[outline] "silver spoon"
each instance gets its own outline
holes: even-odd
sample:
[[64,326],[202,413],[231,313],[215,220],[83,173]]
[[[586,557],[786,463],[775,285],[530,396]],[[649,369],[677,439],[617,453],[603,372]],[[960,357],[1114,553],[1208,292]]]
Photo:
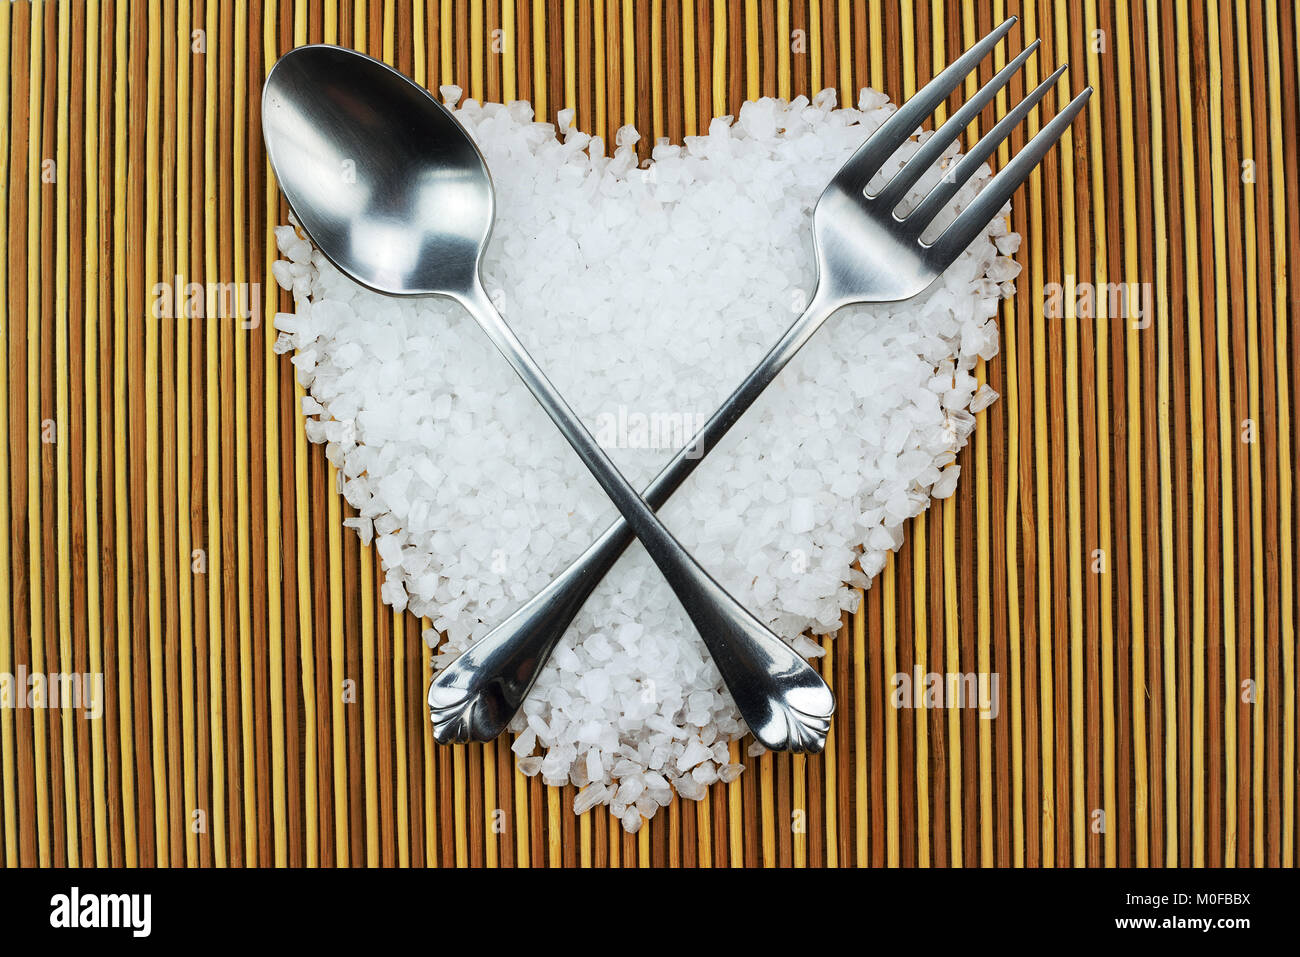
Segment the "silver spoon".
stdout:
[[[424,89],[377,60],[344,48],[315,45],[296,48],[279,59],[266,79],[262,108],[264,138],[273,170],[302,227],[325,256],[354,281],[383,294],[405,297],[445,296],[461,303],[503,354],[604,489],[664,575],[703,638],[739,710],[758,740],[770,750],[817,751],[823,748],[835,702],[828,687],[808,663],[739,604],[697,564],[611,462],[503,320],[483,288],[479,268],[494,222],[494,193],[489,172],[475,144],[451,114]],[[444,684],[430,690],[429,704],[441,741],[479,737],[474,728],[504,726],[514,711],[502,712],[507,696],[482,694],[476,682],[460,687]],[[561,618],[567,623],[578,608],[541,607],[532,626],[545,633]]]

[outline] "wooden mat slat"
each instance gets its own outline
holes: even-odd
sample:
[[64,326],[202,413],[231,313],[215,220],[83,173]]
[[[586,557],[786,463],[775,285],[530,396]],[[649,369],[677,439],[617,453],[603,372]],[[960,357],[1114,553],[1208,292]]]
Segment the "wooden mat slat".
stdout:
[[[0,322],[4,487],[0,492],[1,671],[103,673],[104,714],[0,707],[0,857],[6,865],[707,866],[1294,865],[1296,849],[1296,513],[1292,424],[1297,418],[1300,197],[1297,4],[1293,1],[1167,4],[1149,0],[322,0],[239,4],[217,0],[41,0],[0,5]],[[453,83],[478,100],[529,98],[549,122],[564,108],[608,143],[631,122],[647,158],[658,136],[679,142],[756,95],[810,95],[832,85],[845,105],[868,83],[901,100],[1009,14],[1013,49],[1041,37],[1042,52],[967,132],[967,145],[1059,62],[1071,61],[1070,81],[1046,101],[1049,114],[1087,81],[1098,89],[1086,113],[1013,201],[1012,227],[1024,236],[1016,296],[1001,307],[1002,353],[976,370],[1003,398],[980,416],[956,495],[922,514],[818,664],[840,701],[825,755],[749,757],[741,780],[665,810],[633,838],[601,808],[575,819],[572,788],[550,789],[516,771],[509,741],[450,749],[433,744],[421,698],[432,667],[422,622],[382,606],[378,559],[340,526],[349,513],[322,450],[305,442],[297,381],[269,323],[291,300],[269,281],[274,229],[287,215],[261,148],[258,89],[280,53],[303,42],[341,42],[386,60],[432,88]],[[997,673],[999,715],[893,707],[894,675],[913,670]],[[178,318],[158,311],[175,283],[198,283],[205,316],[221,310],[206,284],[255,284],[246,315]],[[1081,316],[1068,284],[1149,283],[1149,314]],[[1000,49],[939,112],[938,122],[1008,60]],[[1047,284],[1066,283],[1065,318],[1043,317]],[[1043,123],[1035,116],[997,152],[1002,165]]]

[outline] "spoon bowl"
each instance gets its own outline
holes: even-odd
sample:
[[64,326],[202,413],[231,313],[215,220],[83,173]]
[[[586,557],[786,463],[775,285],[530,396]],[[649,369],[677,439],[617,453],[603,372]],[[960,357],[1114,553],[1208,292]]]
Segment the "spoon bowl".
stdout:
[[467,290],[477,282],[479,257],[490,236],[494,218],[494,193],[490,173],[477,147],[446,108],[408,78],[355,51],[328,45],[298,47],[277,61],[266,80],[262,105],[264,136],[272,168],[300,224],[334,265],[365,287],[390,296],[427,296]]

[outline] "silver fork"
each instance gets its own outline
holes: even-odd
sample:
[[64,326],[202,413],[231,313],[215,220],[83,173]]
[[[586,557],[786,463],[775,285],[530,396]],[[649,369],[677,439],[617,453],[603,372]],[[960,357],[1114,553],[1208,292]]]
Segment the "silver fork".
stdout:
[[[1088,86],[1013,158],[937,238],[927,244],[921,238],[960,188],[1054,85],[1067,67],[1061,66],[995,125],[910,214],[901,217],[895,209],[921,177],[1022,66],[1038,46],[1037,40],[1003,68],[922,145],[906,165],[873,196],[865,191],[876,173],[1009,31],[1017,20],[1013,16],[964,53],[896,112],[844,164],[818,200],[813,219],[819,281],[809,305],[779,341],[697,434],[647,487],[642,496],[657,511],[831,314],[847,304],[903,301],[924,291],[987,226],[1081,111],[1092,91]],[[621,518],[549,585],[450,664],[431,681],[427,700],[438,742],[489,740],[502,732],[523,701],[553,649],[593,590],[636,536]],[[746,674],[749,685],[742,693],[778,698],[782,676],[760,666],[747,647],[723,643],[711,650],[722,674]],[[790,728],[805,738],[798,750],[821,751],[827,729]]]

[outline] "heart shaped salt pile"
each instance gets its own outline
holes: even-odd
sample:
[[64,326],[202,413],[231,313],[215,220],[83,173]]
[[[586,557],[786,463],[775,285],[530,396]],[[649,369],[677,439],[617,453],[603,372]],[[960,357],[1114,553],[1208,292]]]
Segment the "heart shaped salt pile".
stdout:
[[[883,95],[864,90],[857,109],[836,109],[833,90],[813,99],[754,101],[679,147],[660,142],[649,169],[637,168],[632,129],[620,129],[612,159],[599,139],[567,129],[533,122],[529,106],[466,103],[456,113],[483,150],[497,188],[497,225],[484,266],[485,285],[508,322],[630,480],[642,487],[708,417],[801,311],[816,282],[809,218],[818,195],[843,161],[894,110]],[[278,351],[295,350],[307,432],[339,470],[339,489],[360,515],[346,522],[377,548],[384,568],[383,601],[433,620],[427,634],[440,668],[549,581],[616,517],[613,508],[546,416],[471,320],[448,300],[389,300],[342,278],[292,227],[281,227],[275,277],[295,294],[295,313],[277,315]],[[904,521],[956,487],[954,456],[995,394],[970,374],[977,359],[995,354],[997,298],[1011,293],[1017,238],[999,217],[927,294],[906,303],[846,309],[833,317],[661,512],[666,525],[728,590],[806,656],[822,652],[803,632],[831,633],[903,538]],[[579,785],[576,812],[605,802],[632,832],[676,793],[698,800],[711,782],[741,773],[726,745],[746,731],[698,635],[644,550],[634,544],[586,605],[549,663],[513,726],[520,769],[553,784]],[[877,187],[915,152],[926,133],[906,144],[877,177]],[[990,176],[984,169],[955,196],[952,209],[967,205]],[[956,155],[954,147],[916,187],[915,198],[928,191]]]

